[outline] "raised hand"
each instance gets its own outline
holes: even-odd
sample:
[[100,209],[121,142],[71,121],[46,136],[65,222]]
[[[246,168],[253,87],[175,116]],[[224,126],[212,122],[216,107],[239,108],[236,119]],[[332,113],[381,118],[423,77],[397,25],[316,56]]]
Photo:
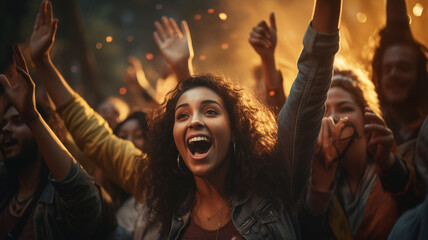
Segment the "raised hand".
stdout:
[[130,64],[127,69],[124,78],[124,82],[130,86],[132,90],[136,90],[134,91],[139,92],[145,91],[152,99],[155,99],[156,90],[151,86],[146,77],[140,60],[133,56],[129,56],[128,61]]
[[191,76],[193,73],[191,62],[194,56],[193,48],[189,28],[186,21],[181,21],[181,30],[178,26],[175,20],[171,18],[163,17],[161,23],[157,21],[154,23],[156,30],[153,35],[156,43],[159,48],[161,53],[174,71],[179,75],[181,75],[183,71],[188,72]]
[[260,56],[263,59],[269,58],[274,56],[274,52],[277,42],[277,32],[275,16],[272,11],[270,14],[270,27],[264,20],[258,23],[252,30],[250,34],[249,42],[254,49]]
[[28,73],[24,59],[18,46],[16,45],[14,48],[14,62],[16,62],[15,72],[9,80],[7,76],[0,74],[0,82],[4,89],[5,93],[9,100],[14,106],[21,115],[26,123],[39,115],[36,109],[35,98],[35,85]]
[[57,28],[58,19],[53,19],[52,2],[44,0],[41,5],[40,11],[37,15],[36,20],[31,37],[29,43],[30,55],[35,64],[36,64],[45,57],[49,57],[49,53],[54,41]]
[[366,131],[368,138],[368,149],[375,161],[379,165],[380,174],[384,174],[388,172],[390,168],[394,163],[394,156],[392,152],[395,142],[392,131],[387,127],[385,121],[379,116],[375,113],[370,108],[366,107],[365,110],[365,116],[367,124],[364,125],[364,130]]

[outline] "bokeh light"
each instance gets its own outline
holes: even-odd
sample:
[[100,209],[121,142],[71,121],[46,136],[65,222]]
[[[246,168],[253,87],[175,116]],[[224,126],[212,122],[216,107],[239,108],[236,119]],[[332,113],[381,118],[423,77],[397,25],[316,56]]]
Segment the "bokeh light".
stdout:
[[221,20],[226,21],[228,17],[226,13],[219,13],[219,17]]
[[113,37],[111,36],[107,36],[106,38],[106,42],[109,43],[113,41]]
[[127,89],[125,87],[121,87],[119,90],[119,94],[121,95],[125,95],[127,93]]
[[146,59],[150,61],[151,60],[153,60],[154,56],[152,53],[148,53],[145,55]]
[[362,12],[358,12],[357,15],[357,20],[361,23],[366,23],[367,19],[367,15],[366,14]]
[[424,9],[422,4],[418,3],[417,2],[413,8],[413,13],[416,17],[420,17],[422,15],[423,11],[423,9]]

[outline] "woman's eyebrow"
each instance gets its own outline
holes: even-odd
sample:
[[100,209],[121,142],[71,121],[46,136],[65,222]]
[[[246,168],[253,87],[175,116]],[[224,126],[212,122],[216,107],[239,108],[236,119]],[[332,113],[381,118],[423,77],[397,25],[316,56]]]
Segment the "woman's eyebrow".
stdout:
[[184,103],[179,105],[178,105],[175,110],[176,112],[177,110],[178,109],[181,107],[189,106],[189,104],[188,103]]
[[217,101],[213,100],[203,100],[201,104],[202,105],[211,104],[212,103],[218,105],[220,108],[221,106]]

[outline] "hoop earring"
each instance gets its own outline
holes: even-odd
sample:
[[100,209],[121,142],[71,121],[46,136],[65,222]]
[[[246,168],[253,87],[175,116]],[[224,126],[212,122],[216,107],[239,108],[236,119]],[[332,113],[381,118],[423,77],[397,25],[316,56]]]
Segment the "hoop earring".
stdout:
[[233,143],[233,148],[234,152],[233,150],[233,155],[236,155],[236,145],[234,141]]
[[180,154],[178,154],[177,157],[177,166],[179,171],[183,174],[188,175],[188,172],[184,171],[181,167],[180,162]]

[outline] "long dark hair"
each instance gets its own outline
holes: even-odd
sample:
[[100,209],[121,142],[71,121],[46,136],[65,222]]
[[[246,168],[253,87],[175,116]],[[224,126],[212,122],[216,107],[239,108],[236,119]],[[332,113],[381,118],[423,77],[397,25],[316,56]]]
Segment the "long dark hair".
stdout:
[[226,178],[228,191],[235,197],[242,198],[256,194],[262,196],[267,199],[278,200],[286,199],[286,175],[282,167],[278,167],[277,158],[273,157],[277,135],[277,125],[274,114],[252,97],[244,90],[220,76],[204,75],[192,77],[181,82],[167,95],[167,101],[156,112],[150,125],[148,137],[150,140],[147,155],[147,161],[142,161],[141,168],[146,169],[141,179],[141,185],[144,186],[143,194],[151,213],[151,220],[162,224],[163,235],[168,232],[173,214],[183,214],[178,212],[186,201],[191,205],[194,201],[187,201],[189,196],[193,197],[196,189],[192,174],[182,174],[177,165],[177,160],[178,151],[173,138],[173,129],[176,103],[184,92],[193,88],[202,86],[211,89],[222,98],[230,118],[232,134],[235,144],[235,149]]

